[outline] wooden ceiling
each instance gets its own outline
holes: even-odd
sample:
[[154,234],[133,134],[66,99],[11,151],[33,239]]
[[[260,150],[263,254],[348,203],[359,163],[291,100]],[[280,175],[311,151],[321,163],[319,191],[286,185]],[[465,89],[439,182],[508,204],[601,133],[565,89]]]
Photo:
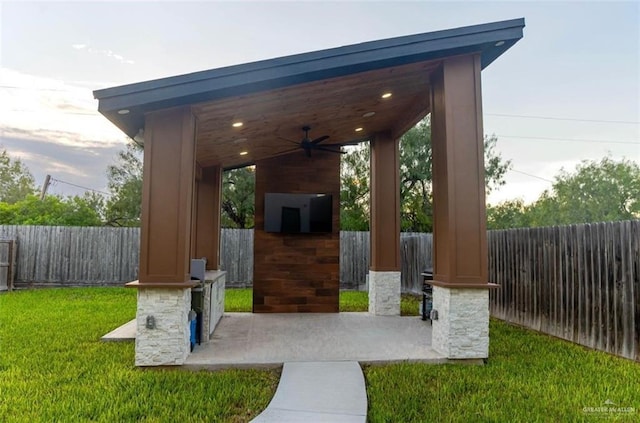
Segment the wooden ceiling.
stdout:
[[[312,127],[308,137],[312,139],[325,135],[331,136],[323,144],[342,143],[357,139],[369,139],[377,133],[389,131],[398,136],[402,134],[429,112],[429,75],[439,65],[439,61],[428,61],[365,72],[253,94],[193,105],[192,110],[197,119],[197,160],[201,167],[221,165],[225,168],[232,168],[290,152],[303,137],[302,127],[306,125]],[[302,148],[291,152],[305,158]],[[392,92],[391,98],[382,99],[382,93]],[[376,112],[372,117],[362,117],[366,112]],[[243,122],[242,126],[238,128],[231,126],[235,122]],[[364,128],[359,133],[354,130],[359,127]]]

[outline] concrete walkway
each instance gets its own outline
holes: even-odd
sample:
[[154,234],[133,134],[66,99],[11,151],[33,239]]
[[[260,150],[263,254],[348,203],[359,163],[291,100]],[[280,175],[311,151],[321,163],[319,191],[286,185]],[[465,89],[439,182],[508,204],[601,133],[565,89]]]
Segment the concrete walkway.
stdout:
[[136,332],[136,319],[134,319],[117,328],[101,337],[101,341],[110,342],[131,341],[135,340]]
[[342,362],[297,362],[285,363],[277,390],[272,400],[266,409],[251,422],[258,423],[299,423],[303,422],[362,423],[366,422],[367,408],[367,398],[363,373],[358,363],[353,361]]

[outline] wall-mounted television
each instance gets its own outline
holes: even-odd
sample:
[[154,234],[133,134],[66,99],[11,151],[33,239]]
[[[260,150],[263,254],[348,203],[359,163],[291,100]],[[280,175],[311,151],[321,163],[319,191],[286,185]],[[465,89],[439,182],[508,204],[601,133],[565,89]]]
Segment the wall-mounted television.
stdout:
[[278,193],[265,193],[264,227],[265,232],[286,233],[332,233],[332,194],[300,194]]

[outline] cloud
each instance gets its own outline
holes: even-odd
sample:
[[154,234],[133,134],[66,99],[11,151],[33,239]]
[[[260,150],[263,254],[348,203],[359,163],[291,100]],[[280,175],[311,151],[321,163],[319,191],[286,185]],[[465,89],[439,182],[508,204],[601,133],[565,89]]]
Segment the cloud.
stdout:
[[[84,146],[66,147],[62,148],[58,145],[42,139],[17,138],[0,135],[0,149],[6,148],[9,155],[14,158],[20,158],[29,169],[36,179],[36,184],[41,185],[46,174],[50,174],[53,178],[103,191],[106,190],[107,181],[106,172],[107,166],[114,163],[118,152],[122,149],[122,145]],[[81,194],[82,191],[61,183],[52,193],[67,195]]]
[[[20,157],[27,165],[36,178],[37,183],[41,184],[47,173],[58,179],[104,191],[106,184],[106,166],[113,163],[116,155],[125,145],[127,137],[103,116],[97,112],[97,101],[93,99],[91,82],[87,80],[85,86],[79,86],[51,78],[38,77],[0,67],[0,144],[0,148],[6,148],[12,157]],[[61,194],[82,194],[62,184],[54,192]]]
[[98,144],[123,144],[127,137],[97,111],[98,105],[89,88],[76,86],[54,79],[34,76],[0,67],[0,78],[3,82],[0,91],[0,129],[5,135],[20,138],[29,138],[46,139],[51,142],[63,145],[84,145],[88,142]]
[[6,126],[1,128],[2,137],[8,137],[18,139],[43,141],[47,143],[64,147],[93,148],[108,148],[114,146],[123,146],[124,142],[120,140],[96,140],[91,138],[90,134],[85,134],[69,131],[45,129],[30,129],[11,127]]
[[87,44],[82,43],[72,44],[71,48],[81,51],[85,51],[91,54],[111,58],[121,63],[126,64],[135,64],[134,60],[127,59],[123,56],[109,49],[103,49],[95,48]]

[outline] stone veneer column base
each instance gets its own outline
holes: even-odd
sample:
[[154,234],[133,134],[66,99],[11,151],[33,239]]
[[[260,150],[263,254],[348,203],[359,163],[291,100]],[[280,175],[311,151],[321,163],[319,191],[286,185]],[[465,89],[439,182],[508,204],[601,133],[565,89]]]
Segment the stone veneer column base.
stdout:
[[438,320],[433,321],[431,348],[451,359],[483,359],[488,357],[489,337],[489,294],[488,289],[445,288],[433,285],[433,309],[438,311]]
[[[139,288],[137,298],[137,312],[136,317],[137,325],[135,345],[135,366],[142,366],[182,365],[190,353],[190,327],[188,319],[188,315],[191,308],[191,289],[175,288]],[[147,328],[147,316],[152,316],[155,322],[155,328]]]
[[369,271],[369,313],[377,315],[400,316],[401,283],[401,273],[398,271]]

